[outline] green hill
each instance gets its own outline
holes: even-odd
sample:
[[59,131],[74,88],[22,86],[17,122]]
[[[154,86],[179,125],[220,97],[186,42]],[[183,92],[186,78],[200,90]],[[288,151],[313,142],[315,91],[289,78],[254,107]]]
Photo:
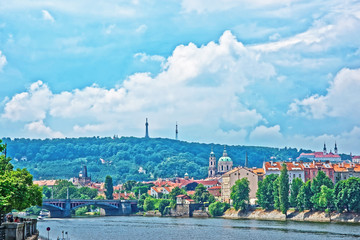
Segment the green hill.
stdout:
[[[95,181],[103,181],[106,175],[111,175],[116,182],[123,182],[129,180],[149,180],[158,178],[173,177],[177,175],[182,177],[186,172],[192,177],[198,179],[207,177],[208,161],[209,154],[212,146],[217,159],[222,156],[224,145],[214,144],[193,143],[161,138],[147,138],[124,137],[114,139],[109,137],[105,138],[94,137],[90,138],[74,138],[38,140],[32,139],[16,139],[4,138],[3,140],[7,145],[7,152],[9,157],[13,158],[12,162],[16,167],[28,169],[33,175],[35,179],[49,179],[70,178],[78,175],[82,165],[87,164],[88,172]],[[249,167],[261,167],[264,160],[268,160],[272,156],[285,160],[291,158],[295,159],[302,152],[308,152],[301,149],[299,151],[295,148],[276,148],[249,146],[227,146],[228,155],[233,159],[234,166],[245,165],[245,153],[248,152]],[[140,166],[147,173],[139,173]]]

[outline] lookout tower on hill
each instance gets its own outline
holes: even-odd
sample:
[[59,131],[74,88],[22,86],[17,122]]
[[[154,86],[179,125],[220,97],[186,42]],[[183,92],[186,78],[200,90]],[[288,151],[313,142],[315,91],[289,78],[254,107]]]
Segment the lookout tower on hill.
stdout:
[[146,124],[145,122],[146,129],[145,134],[145,138],[149,138],[148,127],[149,126],[148,122],[148,118],[146,118]]

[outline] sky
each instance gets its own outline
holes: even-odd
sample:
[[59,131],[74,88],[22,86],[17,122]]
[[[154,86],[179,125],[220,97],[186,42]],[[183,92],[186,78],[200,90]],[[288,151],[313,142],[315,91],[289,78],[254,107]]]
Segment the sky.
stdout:
[[360,1],[334,0],[319,1],[281,0],[157,0],[108,1],[87,0],[14,0],[0,2],[0,136],[15,138],[55,138],[93,136],[130,136],[143,137],[145,133],[145,118],[149,119],[149,137],[175,138],[175,123],[179,124],[179,139],[184,141],[238,145],[303,148],[321,151],[324,143],[331,149],[336,142],[341,153],[360,154]]

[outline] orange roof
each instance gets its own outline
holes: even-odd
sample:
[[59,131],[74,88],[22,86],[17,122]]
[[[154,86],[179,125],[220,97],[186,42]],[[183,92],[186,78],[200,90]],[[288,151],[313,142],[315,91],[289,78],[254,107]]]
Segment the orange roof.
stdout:
[[211,187],[207,190],[216,190],[221,189],[221,186],[214,186],[212,187]]
[[349,168],[353,168],[355,172],[360,172],[360,164],[356,163],[340,163],[336,164],[333,164],[334,171],[337,172],[348,172],[349,170]]
[[195,182],[198,182],[196,183],[201,184],[205,186],[213,185],[217,185],[218,184],[218,180],[195,180]]
[[255,168],[251,169],[254,173],[258,175],[261,174],[265,174],[265,172],[263,168]]
[[58,180],[36,180],[38,181],[33,181],[34,184],[36,184],[40,186],[52,186],[56,185],[56,181]]
[[188,193],[186,194],[190,195],[194,195],[196,191],[190,190],[186,192]]

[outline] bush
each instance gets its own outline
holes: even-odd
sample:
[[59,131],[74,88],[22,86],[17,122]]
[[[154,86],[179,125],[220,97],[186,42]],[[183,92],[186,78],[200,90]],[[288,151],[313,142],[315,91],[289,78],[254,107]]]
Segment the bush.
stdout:
[[167,208],[170,204],[170,201],[166,199],[163,199],[159,204],[159,205],[158,209],[161,214],[161,215],[165,215],[166,213],[166,206]]
[[211,203],[209,206],[209,210],[210,214],[214,217],[217,216],[222,216],[225,211],[230,207],[228,203],[214,202],[216,203]]
[[88,212],[88,207],[86,206],[82,207],[79,207],[79,208],[75,210],[75,214],[76,216],[85,215],[86,212]]

